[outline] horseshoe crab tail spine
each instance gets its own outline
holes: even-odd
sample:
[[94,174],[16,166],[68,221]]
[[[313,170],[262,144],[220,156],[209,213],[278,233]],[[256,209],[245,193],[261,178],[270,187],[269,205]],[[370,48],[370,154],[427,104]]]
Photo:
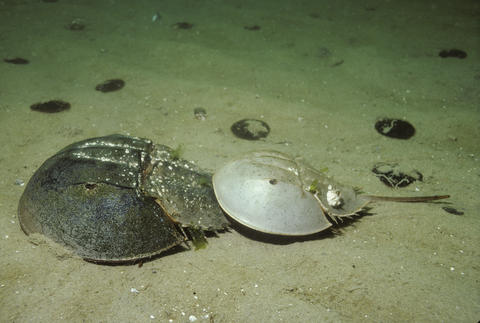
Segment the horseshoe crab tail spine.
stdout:
[[367,198],[371,201],[380,201],[401,202],[410,202],[414,203],[423,202],[428,202],[438,200],[445,199],[450,197],[450,195],[437,195],[429,196],[407,197],[399,197],[381,196],[369,195],[365,195],[363,196]]

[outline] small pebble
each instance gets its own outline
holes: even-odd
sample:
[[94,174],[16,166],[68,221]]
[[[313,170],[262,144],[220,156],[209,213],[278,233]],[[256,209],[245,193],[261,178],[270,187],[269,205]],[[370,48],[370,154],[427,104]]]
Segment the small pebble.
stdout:
[[204,108],[200,107],[196,107],[194,110],[194,115],[197,120],[201,120],[202,121],[206,120],[207,114],[206,110]]
[[457,210],[456,208],[450,207],[442,207],[443,210],[451,214],[456,215],[464,215],[464,212],[462,211]]
[[160,21],[161,19],[161,15],[157,12],[153,15],[152,20],[152,22]]
[[16,64],[24,65],[22,64],[28,64],[29,62],[28,60],[23,58],[17,57],[9,59],[7,58],[6,58],[3,60],[7,63]]
[[55,113],[67,110],[71,107],[70,103],[60,100],[50,100],[50,101],[38,103],[34,104],[30,106],[31,110],[46,113]]
[[85,29],[85,25],[82,19],[78,18],[74,18],[65,28],[73,31],[81,31]]
[[175,29],[191,29],[194,25],[192,23],[186,22],[178,22],[174,24],[171,26]]
[[125,86],[125,82],[121,79],[110,79],[98,84],[95,88],[95,90],[105,93],[110,92],[116,91],[121,89]]

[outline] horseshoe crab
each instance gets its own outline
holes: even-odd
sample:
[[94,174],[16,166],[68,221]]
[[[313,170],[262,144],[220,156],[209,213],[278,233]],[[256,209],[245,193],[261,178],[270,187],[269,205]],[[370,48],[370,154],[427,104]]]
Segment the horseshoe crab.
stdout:
[[359,194],[358,190],[338,183],[323,173],[308,166],[300,159],[275,151],[259,151],[247,154],[225,165],[216,172],[213,177],[214,190],[218,201],[223,210],[237,222],[251,229],[270,234],[296,236],[304,236],[324,231],[343,218],[355,216],[365,210],[368,204],[374,201],[423,202],[447,198],[449,195],[413,197],[390,197]]
[[220,231],[225,229],[228,223],[217,203],[211,185],[211,176],[197,169],[193,163],[180,159],[171,148],[163,145],[155,145],[148,139],[119,135],[111,135],[106,137],[92,138],[69,145],[44,162],[31,178],[19,202],[18,215],[22,230],[27,234],[40,233],[69,248],[86,260],[101,263],[127,262],[156,255],[185,241],[185,230],[193,236],[204,231]]

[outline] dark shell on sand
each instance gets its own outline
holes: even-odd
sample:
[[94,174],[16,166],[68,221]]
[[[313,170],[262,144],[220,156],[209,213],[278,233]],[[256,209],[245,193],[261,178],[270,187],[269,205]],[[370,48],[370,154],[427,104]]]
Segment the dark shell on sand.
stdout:
[[26,234],[40,233],[72,250],[86,260],[103,263],[127,262],[157,255],[164,251],[180,244],[186,240],[182,229],[196,228],[207,231],[217,231],[225,229],[227,221],[216,202],[211,184],[211,176],[195,169],[190,162],[172,157],[172,150],[166,146],[153,144],[150,140],[120,135],[88,139],[68,146],[44,162],[31,178],[20,200],[18,214],[21,227]]

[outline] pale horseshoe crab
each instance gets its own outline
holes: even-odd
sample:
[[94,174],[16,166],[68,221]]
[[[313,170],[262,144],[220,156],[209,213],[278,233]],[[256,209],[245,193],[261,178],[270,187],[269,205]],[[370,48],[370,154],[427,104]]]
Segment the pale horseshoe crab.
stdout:
[[256,151],[245,155],[228,163],[219,169],[213,176],[213,186],[218,201],[222,209],[235,221],[249,228],[263,233],[287,236],[305,236],[317,233],[328,229],[335,223],[345,218],[354,217],[366,209],[369,203],[376,201],[413,202],[424,202],[448,198],[448,195],[423,196],[415,197],[394,197],[367,195],[359,194],[358,190],[338,183],[331,178],[309,166],[300,159],[275,151]]

